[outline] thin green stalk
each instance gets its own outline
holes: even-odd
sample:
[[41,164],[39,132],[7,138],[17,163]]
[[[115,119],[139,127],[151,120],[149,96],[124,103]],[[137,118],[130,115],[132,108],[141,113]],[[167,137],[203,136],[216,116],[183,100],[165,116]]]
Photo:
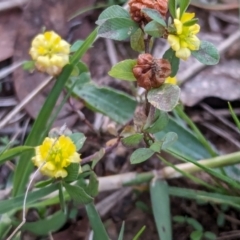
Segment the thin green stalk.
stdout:
[[184,176],[190,179],[194,182],[202,185],[209,189],[210,189],[216,192],[221,192],[223,191],[219,191],[219,189],[213,186],[212,186],[206,182],[200,179],[185,171],[183,171],[177,167],[173,164],[168,161],[159,155],[156,156],[161,160],[167,165],[171,167],[177,172],[181,173]]
[[96,240],[108,240],[110,239],[108,235],[101,219],[97,211],[93,202],[90,203],[86,205],[85,206],[87,212],[88,218],[89,220],[94,233],[94,235],[93,239]]
[[240,122],[238,118],[231,105],[229,101],[228,103],[228,106],[233,119],[235,123],[239,130],[240,130]]

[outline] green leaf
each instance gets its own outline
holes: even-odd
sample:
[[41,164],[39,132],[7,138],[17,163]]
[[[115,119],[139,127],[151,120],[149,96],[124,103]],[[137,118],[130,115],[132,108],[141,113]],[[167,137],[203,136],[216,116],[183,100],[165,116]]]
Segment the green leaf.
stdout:
[[186,222],[194,228],[194,230],[201,231],[202,232],[203,231],[203,227],[202,226],[196,219],[192,218],[186,218]]
[[198,18],[193,18],[195,19],[192,19],[183,23],[183,26],[188,26],[188,27],[192,26],[198,22]]
[[[97,31],[95,29],[86,39],[79,49],[74,54],[71,59],[71,63],[65,66],[61,74],[57,79],[52,89],[38,115],[38,116],[33,125],[31,131],[26,140],[24,144],[26,146],[36,146],[40,144],[43,140],[45,136],[44,133],[51,128],[51,124],[48,124],[48,120],[49,120],[53,110],[54,109],[59,96],[65,86],[66,82],[70,76],[73,69],[73,66],[79,62],[79,60],[90,47],[96,38]],[[30,160],[33,155],[33,150],[25,153],[21,154],[14,176],[13,183],[13,189],[12,194],[15,196],[25,192],[25,187],[29,180],[29,177],[31,173],[33,168],[33,164]],[[58,116],[56,114],[55,118]]]
[[162,25],[155,21],[152,21],[148,23],[144,28],[144,32],[145,32],[151,36],[156,38],[161,37],[162,37],[165,31],[165,29]]
[[159,12],[160,11],[158,11],[154,9],[144,8],[140,10],[153,20],[157,22],[164,27],[166,27],[166,23],[165,21]]
[[82,88],[84,84],[89,83],[90,83],[91,79],[90,77],[90,73],[88,72],[84,72],[79,75],[80,76],[74,77],[70,77],[66,84],[67,89],[70,90],[72,89],[72,95],[74,95],[74,92],[79,91],[77,90]]
[[39,188],[45,187],[46,186],[52,183],[53,181],[53,179],[48,179],[46,180],[37,182],[34,187]]
[[211,156],[207,150],[192,132],[185,126],[181,124],[175,119],[171,117],[170,116],[168,125],[160,132],[156,133],[155,136],[157,140],[161,141],[165,134],[169,132],[175,132],[178,136],[178,141],[175,142],[168,150],[175,153],[180,153],[186,157],[190,157],[197,160],[201,159],[205,159],[211,157]]
[[136,79],[134,75],[133,74],[133,68],[137,63],[137,61],[136,60],[128,59],[123,61],[122,61],[113,66],[109,72],[108,73],[111,77],[124,80],[131,81],[136,81]]
[[74,133],[70,135],[69,136],[74,143],[76,147],[76,150],[79,151],[82,147],[86,139],[86,138],[83,133]]
[[[23,195],[16,197],[10,198],[6,200],[1,200],[0,203],[0,214],[2,214],[10,211],[14,211],[20,209],[22,209],[24,197],[24,193]],[[48,186],[34,191],[35,192],[30,192],[27,197],[27,208],[31,202],[32,203],[33,203],[37,201],[43,197],[53,192],[58,189],[58,188],[57,184],[52,184]]]
[[161,150],[163,143],[162,141],[155,141],[150,147],[150,149],[157,153],[159,153]]
[[136,150],[132,153],[132,154],[130,158],[131,165],[132,164],[136,164],[141,163],[145,161],[151,157],[154,153],[155,152],[151,149],[147,148],[140,148]]
[[164,84],[159,88],[153,89],[149,91],[147,97],[149,102],[155,107],[160,110],[168,112],[173,110],[178,103],[180,96],[180,89],[178,86],[170,84]]
[[180,6],[180,18],[181,18],[187,9],[190,3],[190,0],[181,0],[180,2],[179,0]]
[[35,148],[28,146],[18,146],[20,147],[15,147],[7,150],[0,154],[0,164],[2,164],[7,161],[10,160],[11,160],[15,157],[20,155],[21,154],[25,152],[29,152],[30,150],[30,152]]
[[166,127],[168,125],[169,119],[168,113],[163,111],[157,110],[156,113],[158,115],[154,122],[150,125],[151,124],[145,124],[144,129],[146,131],[150,133],[156,133],[160,131]]
[[63,192],[63,187],[62,182],[59,182],[58,187],[59,192],[58,197],[59,195],[59,200],[61,208],[61,209],[65,214],[66,212],[66,205]]
[[[67,216],[61,211],[59,211],[53,214],[54,215],[49,216],[45,219],[34,222],[28,223],[28,222],[23,225],[22,230],[26,230],[33,233],[38,236],[45,236],[49,234],[49,232],[54,232],[60,229],[65,223],[67,219]],[[40,226],[42,227],[39,227]]]
[[79,163],[71,163],[66,169],[66,170],[68,174],[66,178],[64,178],[64,181],[67,182],[72,182],[76,180],[77,180],[79,173],[79,167],[80,167]]
[[130,19],[124,18],[114,18],[106,20],[99,28],[98,31],[98,36],[100,37],[112,39],[121,41],[126,39],[130,37],[139,27],[137,24],[137,23]]
[[191,52],[194,57],[200,62],[206,65],[215,65],[219,62],[220,58],[220,57],[219,53],[217,49],[212,43],[205,41],[201,41],[200,49],[196,51],[193,51]]
[[98,21],[95,23],[98,25],[102,25],[106,20],[116,18],[123,18],[130,19],[130,15],[129,15],[128,11],[127,11],[123,8],[117,5],[112,5],[114,6],[109,7],[102,12],[99,16]]
[[140,29],[142,28],[138,28],[138,30],[134,33],[131,35],[130,40],[131,48],[136,51],[139,52],[144,52],[145,48],[144,37],[144,32]]
[[180,60],[180,59],[176,57],[175,53],[176,52],[171,49],[173,48],[170,48],[164,53],[163,58],[166,59],[170,62],[171,66],[171,75],[169,76],[173,77],[176,76],[177,73],[179,68]]
[[135,147],[139,145],[143,138],[143,134],[141,133],[137,133],[132,135],[121,139],[122,144],[127,147]]
[[133,98],[126,94],[122,92],[116,90],[112,88],[104,87],[98,87],[93,84],[86,84],[80,89],[74,89],[76,95],[85,101],[87,107],[88,107],[94,111],[96,111],[108,116],[113,120],[119,123],[124,124],[130,119],[131,119],[136,106],[136,102]]
[[208,231],[204,233],[203,236],[208,240],[216,240],[217,238],[216,234],[212,233],[214,232],[208,232]]
[[234,121],[239,130],[240,130],[240,122],[238,118],[231,105],[229,101],[228,104],[229,110]]
[[124,234],[125,226],[125,222],[123,222],[121,228],[118,238],[118,240],[124,240]]
[[169,148],[171,146],[172,146],[173,143],[177,141],[178,137],[178,135],[174,132],[168,132],[165,136],[163,140],[162,149],[165,150]]
[[133,240],[138,240],[139,238],[145,230],[146,228],[146,226],[143,226],[134,237]]
[[26,61],[22,64],[24,65],[22,66],[24,70],[29,71],[33,71],[35,68],[35,62],[33,61]]
[[203,232],[201,231],[193,231],[190,235],[190,239],[193,240],[201,240],[203,235]]
[[86,193],[83,189],[83,188],[80,187],[75,185],[72,185],[64,183],[64,186],[66,190],[72,199],[79,204],[87,204],[93,201],[93,198]]
[[91,161],[92,163],[91,168],[94,169],[94,168],[99,161],[99,160],[103,159],[102,158],[105,154],[105,148],[101,148],[99,151],[95,152],[93,156],[92,157]]
[[93,239],[96,240],[108,240],[110,239],[108,235],[101,219],[93,203],[93,201],[85,206],[87,212],[88,218],[94,233]]
[[76,41],[71,45],[70,52],[73,53],[77,51],[82,45],[84,42],[83,40],[78,40]]
[[173,219],[174,222],[181,223],[186,223],[186,217],[182,216],[174,216]]
[[90,175],[89,183],[85,189],[84,189],[88,195],[90,195],[92,197],[96,197],[98,194],[98,190],[99,182],[95,173],[93,172],[91,172]]
[[177,2],[176,0],[169,0],[168,3],[168,7],[171,14],[173,18],[176,18],[176,14]]
[[153,179],[150,185],[151,202],[152,202],[153,213],[158,232],[159,238],[159,239],[164,240],[172,240],[172,231],[171,220],[170,205],[170,201],[168,191],[168,186],[166,182],[161,180]]

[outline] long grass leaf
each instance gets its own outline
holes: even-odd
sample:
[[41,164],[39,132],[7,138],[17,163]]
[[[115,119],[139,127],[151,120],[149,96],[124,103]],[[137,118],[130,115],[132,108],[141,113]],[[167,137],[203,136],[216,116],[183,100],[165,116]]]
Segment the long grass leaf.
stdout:
[[164,240],[172,240],[172,231],[171,220],[170,207],[170,203],[167,183],[165,181],[157,180],[153,179],[150,185],[150,190],[152,206],[155,223],[156,224],[159,237],[159,239]]
[[96,240],[108,240],[110,239],[108,235],[101,219],[95,207],[93,201],[85,206],[87,212],[88,218],[89,220],[94,233],[94,235],[93,239]]

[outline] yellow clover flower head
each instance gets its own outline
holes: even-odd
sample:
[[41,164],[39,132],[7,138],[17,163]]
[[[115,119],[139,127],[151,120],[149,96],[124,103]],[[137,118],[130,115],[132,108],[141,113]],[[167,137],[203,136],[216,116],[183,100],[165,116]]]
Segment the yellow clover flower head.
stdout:
[[40,71],[45,72],[52,76],[55,76],[59,74],[64,66],[69,63],[70,45],[57,34],[53,31],[48,31],[42,34],[39,34],[33,39],[29,53],[35,63],[36,68]]
[[60,178],[58,177],[65,178],[68,174],[66,168],[72,163],[80,163],[81,159],[79,154],[76,151],[76,147],[72,140],[67,136],[62,135],[58,138],[51,138],[47,137],[40,146],[36,147],[35,150],[36,156],[32,158],[34,165],[41,168],[40,170],[42,174],[54,178]]
[[200,41],[198,37],[195,35],[200,31],[200,27],[198,24],[194,24],[190,26],[186,26],[183,24],[191,20],[195,17],[195,13],[184,13],[180,19],[180,10],[178,7],[176,14],[177,19],[174,19],[174,26],[176,30],[177,31],[173,34],[169,34],[168,37],[168,42],[173,50],[176,52],[176,57],[180,58],[181,59],[186,60],[190,57],[191,53],[191,51],[194,51],[199,50],[200,45]]
[[177,79],[174,75],[174,77],[168,77],[165,81],[165,83],[174,84],[172,85],[177,85]]

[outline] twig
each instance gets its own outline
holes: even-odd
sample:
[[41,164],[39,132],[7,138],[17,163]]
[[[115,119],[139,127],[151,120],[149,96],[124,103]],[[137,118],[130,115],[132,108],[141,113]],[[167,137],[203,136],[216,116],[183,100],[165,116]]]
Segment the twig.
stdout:
[[38,93],[48,85],[53,78],[54,77],[50,77],[46,79],[39,85],[28,95],[21,101],[23,102],[21,102],[7,115],[5,117],[0,123],[0,129],[4,127],[10,120],[32,100]]
[[21,7],[21,6],[29,1],[30,0],[8,0],[6,1],[0,2],[0,12],[3,11],[17,7]]
[[[181,76],[179,80],[180,84],[182,84],[192,77],[195,74],[206,67],[206,66],[199,62],[197,62],[194,64],[189,68],[185,70],[185,71],[181,73]],[[240,31],[238,30],[224,41],[218,46],[218,50],[221,54],[225,52],[225,50],[229,47],[240,38]]]
[[[112,146],[108,147],[107,146],[104,150],[104,155],[111,152],[113,149],[117,147],[119,143],[121,138],[119,136],[117,140]],[[99,152],[95,153],[89,156],[82,159],[81,164],[82,165],[83,165],[92,161],[92,158],[93,160],[95,156],[99,154],[97,153]]]

